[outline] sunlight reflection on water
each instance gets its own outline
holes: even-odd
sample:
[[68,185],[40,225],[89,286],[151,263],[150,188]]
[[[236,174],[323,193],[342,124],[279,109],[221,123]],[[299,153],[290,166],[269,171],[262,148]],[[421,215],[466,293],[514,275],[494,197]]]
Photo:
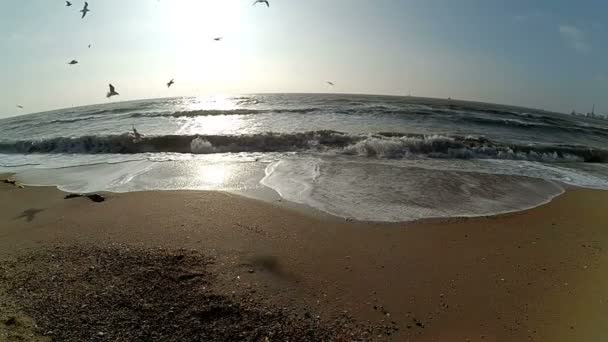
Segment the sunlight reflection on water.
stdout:
[[[178,134],[194,135],[198,134],[205,135],[236,134],[242,134],[247,132],[246,128],[248,125],[246,121],[248,117],[237,115],[210,115],[208,116],[201,116],[187,117],[180,119],[182,121]],[[215,96],[199,97],[193,98],[186,102],[183,110],[191,112],[196,111],[228,111],[232,110],[243,109],[234,97],[222,95],[213,95]]]

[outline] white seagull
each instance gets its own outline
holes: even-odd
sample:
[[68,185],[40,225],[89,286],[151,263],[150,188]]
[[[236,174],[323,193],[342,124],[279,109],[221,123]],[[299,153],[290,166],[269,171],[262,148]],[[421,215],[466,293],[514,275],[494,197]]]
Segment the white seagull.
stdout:
[[264,3],[268,6],[266,7],[270,7],[269,2],[268,0],[257,0],[252,4],[255,5],[258,3]]
[[109,91],[106,96],[108,98],[119,95],[119,93],[115,91],[115,87],[111,84],[109,84]]
[[80,12],[82,12],[82,17],[80,18],[84,18],[90,10],[88,8],[88,2],[85,2],[85,4],[83,8]]

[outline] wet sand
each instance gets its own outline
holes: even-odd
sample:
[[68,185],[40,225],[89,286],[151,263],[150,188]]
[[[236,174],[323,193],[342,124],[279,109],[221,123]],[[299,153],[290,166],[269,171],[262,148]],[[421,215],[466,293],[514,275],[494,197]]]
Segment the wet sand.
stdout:
[[[193,250],[214,261],[207,271],[214,275],[212,286],[215,294],[238,301],[244,296],[258,307],[281,308],[332,323],[332,318],[346,315],[367,326],[396,326],[397,333],[381,334],[380,339],[407,341],[603,341],[608,323],[608,192],[572,188],[549,204],[528,211],[484,218],[473,218],[390,224],[352,222],[312,215],[280,206],[220,192],[148,192],[106,195],[106,202],[95,203],[85,198],[64,200],[65,194],[53,188],[20,188],[0,183],[0,258],[15,266],[10,273],[21,274],[29,267],[14,260],[33,260],[30,265],[47,265],[53,249],[59,246],[69,260],[71,249],[90,258],[95,248],[162,250],[174,254],[181,250]],[[13,327],[6,324],[10,312],[17,312],[23,333],[35,332],[31,301],[17,298],[12,279],[1,284],[0,297],[6,309],[0,323],[0,338]],[[44,271],[39,269],[37,281],[44,287]],[[108,334],[94,337],[101,341]]]

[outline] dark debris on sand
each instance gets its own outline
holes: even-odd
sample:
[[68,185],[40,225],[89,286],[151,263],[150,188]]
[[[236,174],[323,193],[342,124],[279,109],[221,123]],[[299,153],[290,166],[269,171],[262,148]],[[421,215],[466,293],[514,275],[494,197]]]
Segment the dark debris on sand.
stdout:
[[379,329],[354,323],[351,318],[341,317],[328,322],[302,315],[300,311],[271,308],[261,305],[254,297],[237,299],[215,293],[210,288],[215,278],[211,270],[212,260],[195,251],[174,251],[120,247],[70,246],[35,252],[17,258],[0,267],[0,281],[5,285],[10,296],[37,324],[37,333],[45,335],[56,341],[357,341],[378,340]]
[[80,198],[85,197],[96,203],[100,203],[105,201],[105,197],[98,194],[87,194],[89,195],[81,194],[69,194],[65,196],[64,199],[69,199]]

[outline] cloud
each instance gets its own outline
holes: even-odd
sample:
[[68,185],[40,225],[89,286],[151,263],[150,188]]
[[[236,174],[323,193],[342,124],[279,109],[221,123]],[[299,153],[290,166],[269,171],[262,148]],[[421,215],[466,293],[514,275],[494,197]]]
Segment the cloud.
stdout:
[[568,25],[559,25],[559,31],[562,37],[568,45],[578,51],[583,53],[587,53],[591,51],[591,46],[587,40],[585,33],[580,29],[574,26]]

